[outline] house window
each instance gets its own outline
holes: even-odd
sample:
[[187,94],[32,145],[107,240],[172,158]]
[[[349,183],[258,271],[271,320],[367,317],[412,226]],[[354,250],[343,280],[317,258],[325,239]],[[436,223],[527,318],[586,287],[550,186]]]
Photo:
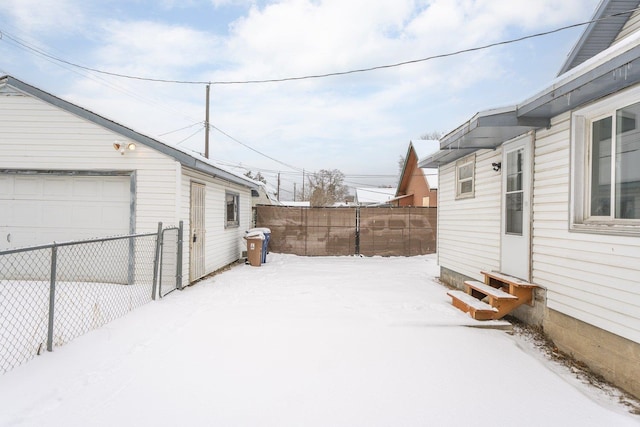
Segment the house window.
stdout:
[[524,148],[519,148],[506,154],[507,163],[505,172],[506,176],[505,206],[506,212],[505,233],[513,235],[523,236],[523,217],[524,181]]
[[456,198],[469,198],[474,197],[474,183],[475,161],[475,154],[456,161]]
[[[640,136],[640,102],[632,103],[629,93],[640,93],[637,89],[632,92],[615,97],[573,114],[572,139],[574,156],[572,160],[574,178],[572,228],[589,230],[597,232],[616,233],[640,232]],[[636,101],[640,96],[635,96]]]
[[239,226],[239,194],[227,192],[226,195],[226,206],[225,213],[226,227],[235,227]]

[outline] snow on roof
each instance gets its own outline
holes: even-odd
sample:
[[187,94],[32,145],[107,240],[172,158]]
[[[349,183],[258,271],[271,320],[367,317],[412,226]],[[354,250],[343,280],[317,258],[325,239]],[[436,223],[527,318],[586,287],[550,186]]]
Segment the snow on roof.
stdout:
[[372,187],[370,188],[356,188],[356,199],[358,203],[372,204],[383,203],[390,201],[394,197],[396,192],[396,188],[382,188]]
[[428,183],[430,189],[433,190],[438,188],[438,170],[436,169],[427,168],[423,168],[422,171]]
[[310,202],[308,201],[280,201],[281,204],[285,206],[294,207],[310,207]]
[[439,140],[412,140],[411,143],[416,153],[418,160],[420,160],[433,153],[439,150],[440,144]]
[[[418,159],[418,163],[439,150],[440,146],[440,140],[419,140],[413,141],[412,139],[411,143]],[[438,189],[438,169],[421,169],[428,183],[430,189]]]

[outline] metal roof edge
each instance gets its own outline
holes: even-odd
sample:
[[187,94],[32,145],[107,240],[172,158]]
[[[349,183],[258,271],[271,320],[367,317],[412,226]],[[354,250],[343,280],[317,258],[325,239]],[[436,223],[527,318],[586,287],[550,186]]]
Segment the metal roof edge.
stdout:
[[[590,36],[599,22],[591,22],[585,29],[576,43],[568,54],[566,59],[558,73],[558,76],[563,74],[573,67],[571,65],[587,42]],[[611,1],[612,0],[601,0],[600,4],[592,16],[591,21],[598,20],[603,16]]]
[[258,187],[256,184],[246,180],[239,176],[232,173],[219,168],[203,160],[199,159],[195,159],[195,164],[191,167],[194,169],[212,176],[218,178],[240,185],[253,189],[257,189]]
[[107,129],[124,137],[140,143],[173,158],[183,165],[249,188],[254,188],[254,184],[238,176],[232,174],[184,152],[136,131],[84,108],[58,97],[9,75],[0,77],[0,83],[4,80],[6,84],[26,94],[37,98],[47,103]]
[[515,128],[520,127],[547,127],[550,121],[546,118],[528,117],[518,117],[518,107],[514,105],[506,107],[486,110],[479,112],[468,121],[446,135],[440,141],[440,150],[449,149],[464,148],[466,147],[454,147],[463,137],[479,127],[499,127],[506,128],[511,127]]
[[418,167],[422,168],[437,169],[442,165],[450,163],[466,156],[475,152],[480,149],[468,148],[462,148],[460,149],[449,149],[441,150],[437,152],[432,155],[425,158],[418,163]]
[[[640,44],[615,56],[606,59],[601,63],[586,68],[583,72],[568,76],[559,80],[518,105],[518,117],[523,119],[535,110],[560,98],[568,96],[567,102],[564,110],[568,111],[586,103],[638,82],[638,78],[632,79],[636,74],[632,66],[631,70],[620,71],[621,76],[617,77],[614,72],[634,62],[640,62]],[[609,75],[613,81],[617,80],[616,84],[611,84],[609,90],[605,87],[591,88],[591,92],[583,90],[587,85]],[[571,101],[571,93],[582,89],[579,103]],[[562,112],[555,112],[547,118],[555,116]],[[531,114],[531,118],[537,117]]]
[[491,120],[490,117],[516,111],[516,106],[507,107],[484,110],[477,113],[468,120],[444,136],[440,140],[440,149],[452,148],[450,147],[463,136],[479,126],[480,122],[488,123]]

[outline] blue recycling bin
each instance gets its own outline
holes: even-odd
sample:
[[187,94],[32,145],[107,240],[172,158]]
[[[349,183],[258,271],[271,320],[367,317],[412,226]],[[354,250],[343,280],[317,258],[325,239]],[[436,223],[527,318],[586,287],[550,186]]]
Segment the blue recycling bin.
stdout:
[[266,228],[252,228],[245,233],[260,232],[264,235],[264,240],[262,246],[261,261],[262,263],[266,263],[266,259],[268,251],[268,246],[270,239],[271,231],[270,229],[265,227]]

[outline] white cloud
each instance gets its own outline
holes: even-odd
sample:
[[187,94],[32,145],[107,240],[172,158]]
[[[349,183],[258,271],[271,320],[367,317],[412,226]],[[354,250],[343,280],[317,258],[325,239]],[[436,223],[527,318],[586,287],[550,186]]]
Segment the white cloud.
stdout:
[[28,33],[45,33],[67,31],[76,31],[83,27],[86,19],[86,17],[81,6],[82,1],[76,0],[3,0],[0,4],[0,14],[6,15],[10,17],[14,28]]
[[[97,43],[80,62],[111,71],[142,76],[187,80],[237,80],[276,78],[341,71],[387,64],[451,52],[590,18],[598,0],[430,0],[287,0],[267,2],[248,0],[207,0],[213,9],[229,6],[246,6],[247,12],[230,24],[229,34],[224,38],[188,19],[188,4],[165,0],[161,11],[153,8],[141,21],[133,16],[97,15],[93,17],[91,39]],[[379,71],[332,78],[263,85],[212,86],[211,121],[240,140],[285,162],[309,169],[338,168],[351,173],[397,172],[397,157],[404,154],[409,140],[427,131],[448,131],[477,111],[520,100],[515,98],[545,82],[523,74],[523,68],[537,69],[544,64],[528,64],[523,52],[535,49],[538,39],[526,45],[513,45]],[[104,86],[94,78],[79,81],[66,92],[71,99],[152,136],[191,124],[204,118],[204,90],[203,86],[164,85],[109,79],[111,86]],[[280,168],[213,131],[211,152],[215,158]],[[172,22],[170,13],[152,20],[168,7],[181,8],[180,24]],[[29,25],[58,16],[56,11],[44,6],[41,18],[32,17]],[[202,133],[182,145],[202,151]],[[198,128],[161,138],[176,143]],[[82,20],[89,8],[78,3],[76,13]],[[61,10],[73,6],[73,0],[61,1]],[[17,0],[4,0],[16,4],[25,3]],[[1,3],[0,11],[7,9],[6,3]],[[558,59],[568,52],[558,52]]]
[[[255,4],[257,0],[210,0],[211,4],[212,4],[216,7],[229,6],[250,6]],[[177,1],[179,0],[175,0],[173,1]]]
[[377,60],[385,57],[392,48],[385,34],[400,31],[403,19],[410,11],[410,0],[379,1],[375,2],[356,0],[347,2],[330,0],[321,3],[302,0],[288,0],[261,8],[253,7],[247,16],[233,24],[229,44],[233,57],[237,62],[258,72],[271,74],[287,72],[296,74],[305,73],[319,73],[343,70],[356,64],[378,65]]
[[196,67],[211,62],[211,57],[219,48],[219,40],[211,34],[183,26],[171,25],[148,21],[117,21],[113,20],[103,24],[103,45],[95,53],[96,59],[106,67],[124,70],[135,70],[137,75],[148,76],[173,76],[182,74],[182,70],[192,70]]

